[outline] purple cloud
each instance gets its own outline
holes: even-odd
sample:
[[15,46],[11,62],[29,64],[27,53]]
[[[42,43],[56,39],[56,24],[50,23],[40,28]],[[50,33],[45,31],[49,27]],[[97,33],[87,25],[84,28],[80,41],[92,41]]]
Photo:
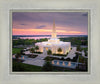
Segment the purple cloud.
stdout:
[[42,25],[40,26],[35,27],[39,29],[46,27],[45,25]]

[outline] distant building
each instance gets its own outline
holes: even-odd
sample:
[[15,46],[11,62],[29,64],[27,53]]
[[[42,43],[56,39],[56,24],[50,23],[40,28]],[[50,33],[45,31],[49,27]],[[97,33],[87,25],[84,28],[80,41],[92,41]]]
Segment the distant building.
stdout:
[[[43,52],[43,54],[47,54],[47,51],[50,50],[52,51],[52,54],[67,54],[67,51],[68,53],[71,49],[71,42],[67,42],[59,41],[61,40],[57,38],[56,33],[55,25],[55,21],[54,20],[53,25],[52,36],[48,41],[35,43],[35,46],[39,46],[39,48],[38,52]],[[58,52],[59,47],[62,51],[60,52]]]

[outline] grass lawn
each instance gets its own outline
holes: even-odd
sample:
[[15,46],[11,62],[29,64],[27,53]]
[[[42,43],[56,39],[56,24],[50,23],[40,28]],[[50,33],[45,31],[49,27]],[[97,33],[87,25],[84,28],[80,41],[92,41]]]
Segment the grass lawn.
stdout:
[[20,62],[16,62],[14,59],[13,62],[12,66],[13,66],[12,72],[37,72],[41,71],[42,67],[33,65],[25,64]]
[[12,54],[20,53],[20,51],[24,48],[12,48]]

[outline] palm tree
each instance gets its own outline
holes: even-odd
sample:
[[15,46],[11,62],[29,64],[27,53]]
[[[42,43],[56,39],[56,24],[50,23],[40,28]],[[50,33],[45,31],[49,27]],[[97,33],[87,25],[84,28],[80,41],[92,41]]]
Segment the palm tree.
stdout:
[[51,55],[52,53],[53,52],[49,49],[47,52],[48,55]]
[[36,51],[39,50],[39,46],[37,46],[35,47]]
[[61,48],[58,48],[58,51],[59,53],[63,51],[62,50]]

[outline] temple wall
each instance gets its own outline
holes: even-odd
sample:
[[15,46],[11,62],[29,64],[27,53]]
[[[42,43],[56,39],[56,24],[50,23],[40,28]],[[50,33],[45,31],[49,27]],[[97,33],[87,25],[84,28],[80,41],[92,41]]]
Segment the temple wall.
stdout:
[[[59,45],[55,44],[47,45],[43,45],[43,43],[41,42],[37,43],[36,42],[35,46],[39,46],[39,48],[38,52],[43,52],[44,51],[44,47],[49,47],[47,48],[51,50],[53,54],[65,54],[70,51],[71,47],[71,46],[70,42],[69,44],[66,42],[65,41],[63,45],[57,44]],[[58,48],[61,48],[62,50],[62,52],[58,52]],[[47,44],[48,44],[48,43],[47,42]]]

